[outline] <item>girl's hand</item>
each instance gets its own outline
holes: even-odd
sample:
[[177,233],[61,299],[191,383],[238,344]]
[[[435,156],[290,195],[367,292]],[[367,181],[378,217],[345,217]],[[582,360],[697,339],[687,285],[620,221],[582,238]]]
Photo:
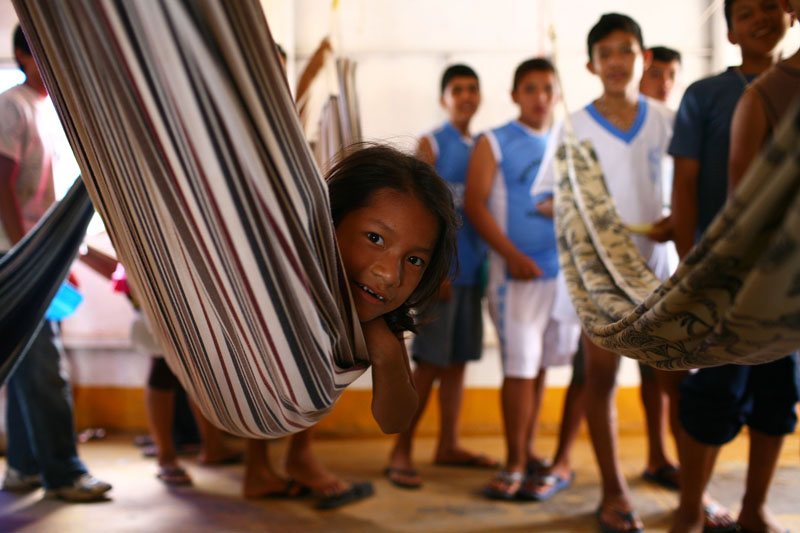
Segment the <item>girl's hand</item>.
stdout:
[[403,341],[391,331],[383,318],[379,317],[371,321],[361,324],[370,357],[372,369],[373,390],[372,409],[373,415],[381,430],[386,433],[398,433],[407,430],[417,410],[418,398],[412,377],[408,358]]
[[662,243],[673,239],[671,217],[668,216],[653,224],[653,228],[645,234],[646,236],[653,241]]

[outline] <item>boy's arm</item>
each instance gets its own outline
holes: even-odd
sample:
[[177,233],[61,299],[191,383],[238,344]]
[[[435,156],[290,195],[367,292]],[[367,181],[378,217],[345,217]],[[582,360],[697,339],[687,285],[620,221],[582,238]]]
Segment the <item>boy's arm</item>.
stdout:
[[118,262],[116,258],[90,245],[86,245],[85,249],[82,248],[78,258],[93,270],[108,280],[112,280],[112,274],[115,272]]
[[320,43],[312,55],[300,76],[297,86],[295,103],[300,103],[311,85],[312,82],[322,67],[324,63],[325,52],[332,50],[329,40],[326,36]]
[[542,271],[534,261],[518,250],[502,231],[486,206],[496,171],[496,162],[488,139],[484,135],[478,142],[470,159],[467,175],[464,204],[466,214],[481,237],[496,251],[503,256],[506,261],[509,272],[514,279],[533,279],[542,275]]
[[728,173],[728,195],[730,196],[746,174],[751,164],[762,148],[769,134],[769,126],[764,108],[756,94],[751,90],[746,90],[740,99],[735,110],[731,126],[730,151]]
[[371,362],[373,387],[372,408],[373,416],[384,433],[399,433],[408,429],[417,410],[418,399],[405,346],[402,340],[391,331],[383,318],[379,317],[366,323],[361,323]]
[[15,189],[15,183],[17,179],[20,167],[19,162],[0,154],[0,220],[7,235],[13,245],[23,238],[25,234],[21,209],[19,203]]
[[698,207],[697,202],[697,186],[700,164],[698,160],[678,156],[674,156],[674,174],[671,207],[672,212],[670,217],[672,233],[679,257],[683,258],[690,251],[694,244],[694,239],[697,222]]
[[427,136],[423,136],[418,141],[415,153],[415,157],[426,163],[430,164],[432,166],[436,164],[436,157],[432,146]]

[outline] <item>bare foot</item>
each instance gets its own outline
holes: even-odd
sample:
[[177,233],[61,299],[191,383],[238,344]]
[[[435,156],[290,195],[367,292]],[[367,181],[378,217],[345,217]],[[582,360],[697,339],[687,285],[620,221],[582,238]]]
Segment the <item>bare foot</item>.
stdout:
[[643,529],[643,524],[638,516],[633,509],[628,499],[622,496],[610,497],[601,503],[596,515],[601,527],[621,531],[635,531]]
[[389,460],[389,466],[385,469],[384,474],[396,485],[407,488],[415,488],[421,486],[422,480],[415,468],[408,450],[401,447],[395,446],[392,450]]
[[749,509],[743,505],[738,520],[741,531],[746,532],[755,532],[782,533],[786,530],[778,521],[766,505],[760,507],[755,509]]
[[263,467],[261,468],[250,467],[245,469],[245,474],[243,484],[243,494],[245,498],[260,498],[279,495],[285,495],[291,487],[290,483],[276,474],[272,469]]
[[242,462],[244,458],[244,454],[226,444],[210,447],[204,445],[197,457],[197,461],[202,464],[210,466],[213,465],[236,464]]
[[310,451],[297,451],[290,448],[286,460],[286,469],[287,475],[301,485],[307,487],[319,495],[328,496],[343,493],[349,489],[350,485],[332,473],[323,466]]
[[448,450],[438,449],[435,455],[434,464],[445,465],[463,466],[476,467],[497,468],[499,465],[498,461],[483,454],[477,454],[461,448],[457,448]]
[[674,516],[673,523],[669,533],[701,533],[704,528],[704,518],[702,512],[688,515],[679,509]]

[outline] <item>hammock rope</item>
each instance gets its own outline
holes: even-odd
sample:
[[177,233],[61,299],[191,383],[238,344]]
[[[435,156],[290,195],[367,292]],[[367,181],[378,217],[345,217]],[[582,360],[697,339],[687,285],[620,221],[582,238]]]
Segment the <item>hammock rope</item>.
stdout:
[[325,185],[306,145],[266,21],[257,1],[194,0],[150,2],[98,2],[34,0],[14,4],[82,170],[87,187],[171,368],[209,420],[232,433],[249,437],[272,437],[297,432],[315,423],[331,409],[344,388],[362,374],[369,362],[336,247]]

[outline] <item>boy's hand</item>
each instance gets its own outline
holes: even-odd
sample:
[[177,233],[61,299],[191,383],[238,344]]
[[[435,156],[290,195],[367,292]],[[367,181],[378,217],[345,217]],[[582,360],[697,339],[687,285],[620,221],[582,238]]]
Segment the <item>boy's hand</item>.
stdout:
[[673,234],[671,220],[671,216],[668,216],[655,223],[653,229],[645,234],[645,236],[654,241],[663,243],[674,239]]
[[449,301],[452,297],[452,284],[450,280],[446,278],[441,284],[439,289],[438,296],[439,300],[444,301]]
[[549,197],[537,203],[536,206],[537,210],[544,216],[551,218],[553,218],[554,214],[554,210],[553,197],[549,195]]
[[508,271],[512,278],[522,280],[527,280],[534,279],[541,276],[542,272],[536,263],[536,262],[524,254],[516,250],[513,254],[505,258],[506,259]]

